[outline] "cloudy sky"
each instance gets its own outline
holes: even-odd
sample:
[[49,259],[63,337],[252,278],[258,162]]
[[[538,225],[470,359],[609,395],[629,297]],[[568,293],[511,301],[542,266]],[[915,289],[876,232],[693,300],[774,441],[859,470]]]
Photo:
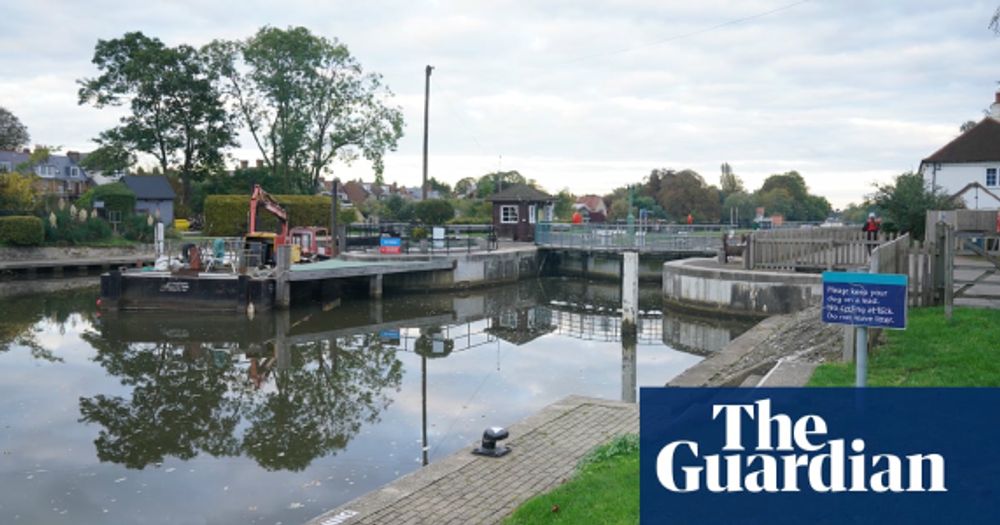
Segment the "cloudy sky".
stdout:
[[[982,117],[1000,78],[1000,39],[986,28],[998,1],[900,0],[730,0],[675,0],[415,1],[145,1],[140,2],[36,0],[5,5],[0,20],[0,101],[28,126],[34,142],[87,150],[94,135],[116,123],[118,112],[77,105],[75,80],[96,74],[90,62],[95,42],[138,29],[171,44],[203,44],[215,38],[246,38],[262,25],[302,25],[321,35],[340,38],[368,70],[382,73],[405,112],[406,136],[386,161],[386,180],[419,185],[424,64],[433,64],[430,174],[448,182],[498,169],[516,169],[550,189],[601,193],[644,176],[653,168],[693,168],[715,184],[722,161],[729,162],[752,190],[769,174],[798,169],[812,189],[840,207],[870,192],[872,183],[909,169],[957,134],[961,122]],[[372,177],[368,166],[335,167],[341,178]],[[233,158],[253,160],[258,157],[246,137]]]

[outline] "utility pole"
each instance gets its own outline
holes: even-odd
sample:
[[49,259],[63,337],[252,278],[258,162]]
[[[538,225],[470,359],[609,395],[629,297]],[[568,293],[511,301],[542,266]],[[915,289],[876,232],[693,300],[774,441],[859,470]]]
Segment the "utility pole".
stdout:
[[434,66],[428,65],[425,68],[425,93],[424,116],[423,151],[423,168],[422,191],[422,200],[427,200],[428,196],[428,133],[429,111],[429,88],[430,76]]

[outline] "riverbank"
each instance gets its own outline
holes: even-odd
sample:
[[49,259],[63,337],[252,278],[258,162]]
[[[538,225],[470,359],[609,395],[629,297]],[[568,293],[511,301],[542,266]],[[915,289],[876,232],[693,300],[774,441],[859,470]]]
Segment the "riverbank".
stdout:
[[634,404],[571,395],[509,428],[511,438],[506,443],[513,451],[498,459],[471,455],[472,443],[468,448],[401,478],[383,488],[343,505],[308,522],[310,525],[410,523],[459,524],[496,524],[530,497],[558,486],[571,476],[580,460],[595,447],[617,436],[638,432],[638,407]]
[[[868,381],[869,386],[943,387],[1000,387],[1000,362],[997,358],[997,343],[1000,339],[1000,310],[965,307],[955,307],[953,321],[949,322],[945,319],[942,307],[910,309],[907,329],[900,331],[884,331],[885,343],[873,350],[869,358]],[[828,363],[818,367],[809,382],[809,386],[854,386],[854,363]]]

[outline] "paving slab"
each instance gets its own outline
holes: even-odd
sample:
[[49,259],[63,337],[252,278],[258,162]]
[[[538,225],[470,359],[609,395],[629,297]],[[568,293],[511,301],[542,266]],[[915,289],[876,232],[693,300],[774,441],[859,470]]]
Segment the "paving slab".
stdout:
[[500,522],[527,499],[556,487],[572,475],[578,462],[589,450],[622,434],[639,432],[638,405],[579,396],[570,396],[509,427],[511,437],[505,442],[513,451],[502,458],[488,458],[471,455],[474,444],[372,492],[309,521],[309,525],[412,524],[490,524]]

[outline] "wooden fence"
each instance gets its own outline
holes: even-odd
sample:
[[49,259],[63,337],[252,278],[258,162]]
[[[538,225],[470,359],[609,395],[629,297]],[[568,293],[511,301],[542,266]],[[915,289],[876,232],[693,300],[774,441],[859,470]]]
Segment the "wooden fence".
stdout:
[[744,256],[744,268],[791,271],[845,270],[868,266],[871,252],[880,245],[897,238],[895,234],[879,233],[875,239],[868,239],[868,234],[856,228],[808,228],[804,229],[772,230],[755,232],[749,237]]
[[883,273],[904,274],[908,275],[908,305],[913,306],[928,306],[933,304],[935,287],[932,269],[932,260],[933,250],[925,247],[916,241],[912,242],[908,233],[878,246],[873,252],[870,259],[869,268],[869,273]]

